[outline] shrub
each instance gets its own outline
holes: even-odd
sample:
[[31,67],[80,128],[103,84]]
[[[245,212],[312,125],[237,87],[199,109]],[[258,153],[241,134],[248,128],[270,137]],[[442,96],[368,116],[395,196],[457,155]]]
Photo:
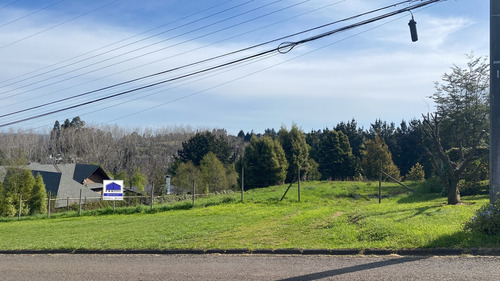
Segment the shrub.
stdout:
[[484,233],[488,235],[495,235],[500,234],[500,200],[495,201],[495,205],[487,204],[476,211],[475,216],[470,219],[464,226],[464,230],[474,232],[480,232]]
[[421,182],[425,180],[425,173],[423,167],[420,163],[416,163],[407,174],[405,177],[405,180],[410,181],[416,181]]
[[481,182],[477,181],[460,180],[458,184],[461,196],[478,195],[490,194],[489,193],[489,184],[482,184]]
[[434,176],[432,177],[420,185],[419,189],[422,193],[431,194],[441,193],[445,190],[444,189],[438,177]]

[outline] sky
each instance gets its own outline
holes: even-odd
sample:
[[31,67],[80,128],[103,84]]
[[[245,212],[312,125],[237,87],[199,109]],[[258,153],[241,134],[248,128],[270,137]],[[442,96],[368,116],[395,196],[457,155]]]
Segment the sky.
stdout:
[[[419,119],[422,115],[435,110],[431,97],[435,90],[435,85],[453,65],[465,66],[468,55],[489,56],[489,0],[446,0],[341,32],[333,31],[426,1],[368,0],[169,0],[0,0],[0,132],[12,130],[50,130],[56,120],[63,121],[78,116],[89,125],[156,129],[188,126],[194,128],[226,129],[232,135],[240,131],[260,133],[269,128],[291,127],[294,123],[304,131],[319,130],[354,119],[360,127],[367,128],[378,119],[398,124],[403,120]],[[413,15],[417,25],[419,40],[412,43],[408,24]],[[303,42],[290,49],[288,43]],[[312,41],[319,34],[326,35]]]

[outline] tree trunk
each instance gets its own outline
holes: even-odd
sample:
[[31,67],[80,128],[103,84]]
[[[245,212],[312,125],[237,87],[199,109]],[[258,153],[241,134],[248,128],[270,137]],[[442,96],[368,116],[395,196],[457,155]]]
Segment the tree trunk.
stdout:
[[458,181],[454,180],[450,180],[447,187],[448,203],[450,205],[455,205],[461,203],[459,190],[458,187]]

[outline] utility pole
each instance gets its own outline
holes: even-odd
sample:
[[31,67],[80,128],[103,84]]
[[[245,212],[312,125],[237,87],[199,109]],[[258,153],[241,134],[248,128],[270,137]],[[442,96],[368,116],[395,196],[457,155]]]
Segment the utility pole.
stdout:
[[490,202],[493,203],[500,197],[500,35],[500,1],[496,0],[490,0]]

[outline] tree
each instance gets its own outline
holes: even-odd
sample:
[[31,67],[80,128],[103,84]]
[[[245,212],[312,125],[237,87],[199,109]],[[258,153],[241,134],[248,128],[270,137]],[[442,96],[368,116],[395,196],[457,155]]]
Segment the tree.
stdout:
[[[442,84],[436,83],[436,93],[432,96],[437,108],[436,113],[423,116],[422,128],[425,134],[424,149],[431,158],[431,162],[447,194],[449,204],[457,204],[461,202],[458,182],[462,179],[467,168],[474,161],[485,158],[488,153],[487,146],[488,138],[486,133],[489,129],[489,91],[489,65],[486,60],[469,55],[466,69],[453,65],[450,73],[444,73],[442,80]],[[452,157],[451,151],[457,151],[458,157]]]
[[31,196],[28,201],[28,205],[30,210],[30,215],[37,214],[45,214],[47,211],[47,195],[45,185],[42,177],[39,173],[35,178],[35,183],[31,191]]
[[321,174],[323,179],[345,179],[355,176],[356,170],[355,159],[350,146],[347,136],[341,132],[325,130],[322,135],[319,145],[319,152],[318,161],[319,167],[318,169]]
[[226,171],[221,161],[217,158],[213,152],[209,152],[208,154],[203,157],[200,163],[200,169],[201,175],[207,188],[206,193],[215,192],[227,189],[227,185],[228,185],[226,177]]
[[138,187],[138,191],[140,192],[144,192],[144,188],[147,183],[148,183],[147,176],[139,170],[137,169],[136,168],[131,178],[131,186],[136,187]]
[[300,167],[300,172],[302,176],[306,176],[305,175],[309,169],[309,147],[307,143],[304,135],[302,131],[298,128],[296,124],[293,124],[291,130],[287,131],[286,127],[282,126],[278,133],[278,138],[285,153],[285,156],[289,164],[286,177],[286,182],[291,182],[297,179],[298,167]]
[[175,175],[172,178],[172,184],[183,189],[188,191],[192,191],[192,184],[195,183],[196,193],[202,193],[206,190],[203,189],[202,182],[199,169],[191,162],[183,163],[185,162],[180,162],[177,167]]
[[375,180],[379,178],[381,170],[393,177],[397,179],[401,178],[400,177],[400,172],[396,165],[392,162],[392,156],[387,146],[382,138],[376,135],[374,140],[366,140],[366,153],[364,156],[362,163],[364,174],[368,179]]
[[242,163],[245,173],[244,179],[245,187],[248,189],[263,187],[283,183],[286,177],[286,172],[288,167],[288,163],[286,159],[285,154],[278,140],[274,140],[268,136],[264,136],[259,139],[255,136],[252,136],[249,146],[245,150],[245,155],[243,158]]
[[125,186],[130,186],[130,181],[128,176],[126,172],[125,171],[121,171],[114,175],[114,179],[117,180],[123,180],[124,187]]
[[[407,122],[403,120],[395,131],[396,148],[390,149],[394,162],[401,172],[401,174],[407,174],[417,162],[424,166],[421,167],[430,174],[432,168],[427,156],[422,145],[422,130],[420,129],[421,123],[419,120],[414,119],[407,123]],[[397,153],[393,153],[394,150]]]
[[178,151],[179,158],[184,162],[192,161],[195,166],[199,166],[202,158],[209,152],[213,152],[219,160],[225,164],[229,164],[231,161],[231,147],[225,139],[223,135],[221,135],[218,137],[214,134],[207,131],[203,133],[198,133],[186,142],[182,143],[182,149]]
[[[22,200],[29,200],[32,194],[32,189],[35,184],[35,179],[30,171],[25,169],[15,168],[14,167],[8,169],[7,173],[4,179],[4,186],[2,192],[3,201],[2,204],[2,214],[5,216],[11,216],[15,215],[17,207],[19,204],[19,197],[22,196]],[[22,208],[22,214],[26,215],[30,213],[28,204],[24,204]]]
[[405,180],[410,181],[424,181],[425,179],[425,175],[423,167],[420,163],[417,162],[410,170],[406,175],[405,178]]
[[357,123],[354,118],[353,120],[346,122],[348,123],[341,122],[335,127],[335,131],[344,133],[347,137],[351,146],[353,155],[357,158],[357,161],[360,161],[362,151],[364,150],[364,140],[365,134],[361,128],[358,128]]

